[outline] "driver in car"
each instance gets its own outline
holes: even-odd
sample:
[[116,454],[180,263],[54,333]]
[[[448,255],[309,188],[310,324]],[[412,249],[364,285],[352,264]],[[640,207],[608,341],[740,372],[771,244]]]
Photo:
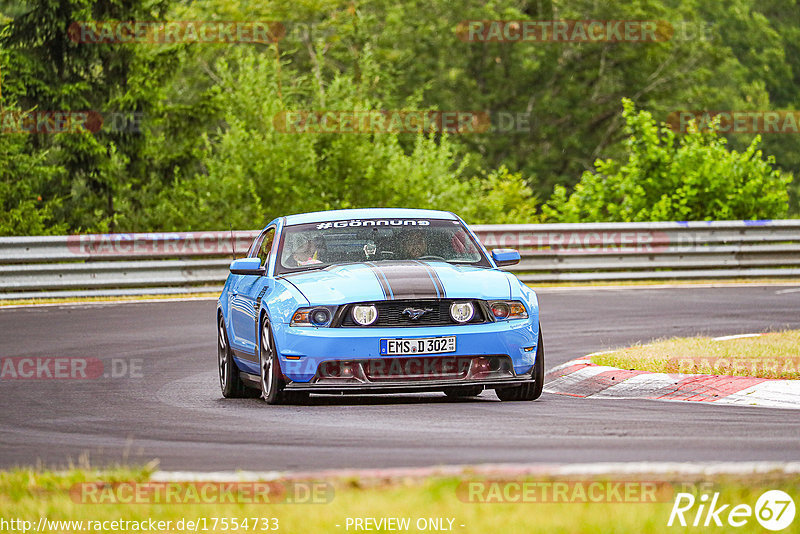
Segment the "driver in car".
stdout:
[[302,266],[309,265],[320,264],[323,262],[319,259],[320,249],[319,243],[312,239],[305,239],[300,245],[292,254],[291,258],[297,266]]

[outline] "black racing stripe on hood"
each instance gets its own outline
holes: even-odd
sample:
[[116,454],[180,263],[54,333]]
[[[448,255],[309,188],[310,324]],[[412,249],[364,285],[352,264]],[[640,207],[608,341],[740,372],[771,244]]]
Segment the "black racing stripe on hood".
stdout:
[[444,286],[435,269],[429,265],[429,264],[417,261],[421,265],[425,267],[437,289],[440,294],[440,298],[446,297],[446,292]]
[[443,294],[443,287],[440,281],[428,266],[422,263],[413,261],[370,264],[379,280],[383,284],[384,279],[388,287],[387,298],[391,300],[441,298]]
[[370,262],[364,262],[372,271],[379,283],[386,299],[392,299],[392,294],[388,282],[385,277],[379,269],[374,263]]

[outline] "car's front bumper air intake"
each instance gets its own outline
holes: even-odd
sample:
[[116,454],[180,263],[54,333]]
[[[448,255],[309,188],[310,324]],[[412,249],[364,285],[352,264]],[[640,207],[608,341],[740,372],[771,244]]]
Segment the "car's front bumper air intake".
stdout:
[[309,390],[355,391],[362,390],[395,390],[399,389],[420,391],[448,387],[468,385],[481,385],[491,387],[530,380],[530,375],[518,376],[514,373],[511,357],[505,355],[482,355],[478,356],[429,356],[325,361],[320,364],[314,377],[307,383],[289,382],[286,389]]

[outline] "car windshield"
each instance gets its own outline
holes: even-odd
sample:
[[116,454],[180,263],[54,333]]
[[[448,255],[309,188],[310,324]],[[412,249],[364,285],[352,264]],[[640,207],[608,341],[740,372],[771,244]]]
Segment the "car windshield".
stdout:
[[324,267],[335,264],[374,261],[408,260],[439,261],[461,264],[471,264],[489,267],[490,264],[478,245],[459,221],[432,219],[358,219],[287,226],[284,230],[277,269],[278,274]]

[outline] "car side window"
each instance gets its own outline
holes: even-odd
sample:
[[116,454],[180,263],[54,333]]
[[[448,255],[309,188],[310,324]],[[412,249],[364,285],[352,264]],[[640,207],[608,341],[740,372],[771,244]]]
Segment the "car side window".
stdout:
[[267,265],[275,234],[275,228],[270,228],[264,233],[260,239],[260,244],[258,244],[257,256],[261,262],[262,266],[266,267]]

